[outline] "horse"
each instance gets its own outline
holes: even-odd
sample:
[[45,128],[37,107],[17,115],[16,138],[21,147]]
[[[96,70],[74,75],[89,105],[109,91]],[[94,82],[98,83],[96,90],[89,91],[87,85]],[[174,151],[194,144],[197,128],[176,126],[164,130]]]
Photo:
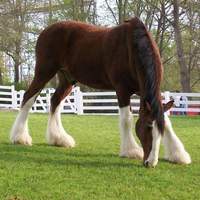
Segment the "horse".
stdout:
[[[161,85],[163,74],[163,68],[161,58],[156,44],[146,27],[138,17],[134,17],[115,27],[100,27],[77,21],[69,20],[58,21],[44,29],[39,36],[35,48],[36,60],[34,77],[22,100],[20,110],[11,130],[10,137],[11,141],[15,144],[28,145],[32,145],[32,140],[28,130],[28,117],[29,111],[41,91],[52,78],[57,75],[59,82],[56,90],[51,99],[51,103],[50,114],[46,134],[47,141],[52,145],[66,147],[75,147],[75,142],[72,136],[66,133],[62,125],[60,113],[65,97],[69,95],[74,85],[78,82],[87,86],[98,89],[115,91],[117,96],[119,108],[119,120],[121,141],[120,150],[120,156],[125,157],[139,159],[143,159],[143,164],[147,167],[155,167],[158,162],[158,154],[161,137],[163,139],[165,150],[165,158],[172,162],[180,164],[189,164],[191,161],[190,155],[186,152],[183,145],[172,129],[171,123],[165,112],[171,108],[173,101],[162,104],[161,89]],[[138,145],[132,133],[132,125],[133,117],[130,104],[130,97],[134,94],[140,95],[140,104],[139,117],[136,123],[136,133],[140,141],[142,148]]]

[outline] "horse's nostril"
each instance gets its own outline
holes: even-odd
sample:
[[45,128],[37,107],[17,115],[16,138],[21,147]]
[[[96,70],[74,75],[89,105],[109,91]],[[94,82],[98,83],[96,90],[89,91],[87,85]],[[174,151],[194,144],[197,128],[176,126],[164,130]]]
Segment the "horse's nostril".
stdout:
[[146,161],[143,163],[146,168],[148,168],[149,167],[149,163],[150,162]]

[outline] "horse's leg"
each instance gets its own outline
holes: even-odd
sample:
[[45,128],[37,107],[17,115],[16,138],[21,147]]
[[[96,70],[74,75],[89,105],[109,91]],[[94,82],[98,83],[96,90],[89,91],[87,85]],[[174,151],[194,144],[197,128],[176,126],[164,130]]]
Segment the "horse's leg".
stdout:
[[129,106],[124,107],[120,108],[120,118],[119,122],[120,128],[121,144],[120,151],[121,149],[120,155],[121,157],[125,157],[132,158],[142,159],[144,154],[142,148],[138,146],[138,145],[135,140],[132,133],[132,127],[133,117],[129,104]]
[[187,164],[191,163],[191,159],[189,154],[186,152],[182,143],[177,136],[174,131],[171,124],[169,117],[165,113],[165,129],[164,134],[162,140],[164,145],[165,151],[165,159],[178,164]]
[[161,137],[161,135],[158,130],[155,124],[155,120],[153,123],[152,135],[153,137],[152,143],[152,147],[151,151],[147,160],[145,160],[145,166],[154,167],[156,166],[158,162],[159,152]]
[[66,78],[63,74],[59,72],[58,75],[59,79],[59,83],[58,87],[55,92],[51,99],[51,104],[50,115],[47,127],[46,136],[47,140],[51,145],[67,147],[73,147],[75,146],[75,142],[73,138],[65,132],[65,131],[62,125],[60,113],[64,102],[63,99],[70,93],[72,89],[72,85],[68,82]]
[[33,104],[34,104],[35,98],[37,95],[37,94],[31,98],[22,106],[14,123],[10,134],[10,139],[14,144],[31,145],[32,145],[32,139],[29,134],[28,129],[28,117],[29,111]]
[[25,93],[22,101],[20,110],[12,128],[10,135],[10,139],[14,144],[31,145],[32,145],[32,139],[29,134],[28,129],[28,117],[29,111],[34,103],[37,96],[40,92],[43,87],[45,86],[46,82],[48,82],[49,81],[44,78],[40,78],[40,76],[36,74],[29,88]]

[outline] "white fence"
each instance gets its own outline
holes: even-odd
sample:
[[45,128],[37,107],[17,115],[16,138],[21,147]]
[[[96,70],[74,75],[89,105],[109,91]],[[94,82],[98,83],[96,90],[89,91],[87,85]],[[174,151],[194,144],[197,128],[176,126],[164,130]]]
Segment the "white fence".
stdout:
[[[85,113],[100,114],[117,114],[119,109],[115,92],[81,92],[79,87],[75,87],[71,93],[68,97],[66,97],[62,113],[87,114]],[[175,96],[187,96],[189,99],[189,101],[182,101],[180,100],[179,104],[188,104],[188,109],[182,108],[171,108],[168,114],[172,113],[174,111],[184,111],[188,113],[188,114],[192,114],[196,115],[200,113],[200,93],[175,93],[166,92],[162,93],[163,103],[167,102]],[[0,108],[19,109],[25,91],[15,91],[14,86],[0,86]],[[30,112],[45,113],[49,113],[50,103],[50,99],[55,90],[51,89],[46,89],[41,92],[32,108]],[[131,98],[132,109],[134,114],[138,114],[139,106],[139,102],[140,100],[138,96],[134,95]]]

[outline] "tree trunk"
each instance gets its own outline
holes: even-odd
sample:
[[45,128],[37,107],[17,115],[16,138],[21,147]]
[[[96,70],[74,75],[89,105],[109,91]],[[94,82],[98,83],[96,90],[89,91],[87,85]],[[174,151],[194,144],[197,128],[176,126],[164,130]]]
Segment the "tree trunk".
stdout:
[[20,64],[18,60],[16,62],[15,60],[14,69],[15,67],[15,72],[14,81],[15,83],[19,83],[19,68]]
[[[13,56],[14,62],[15,75],[14,80],[15,83],[19,83],[20,79],[20,73],[21,57],[21,47],[22,41],[21,43],[22,39],[21,40],[22,36],[22,32],[19,28],[19,35],[17,39],[16,37],[15,46],[15,55]],[[22,73],[21,74],[22,76]]]
[[173,3],[174,11],[173,9],[174,20],[174,24],[175,40],[177,48],[178,60],[179,65],[180,67],[181,83],[183,91],[184,92],[190,92],[190,88],[188,72],[185,59],[184,56],[184,52],[183,47],[181,34],[180,30],[179,17],[179,4],[180,4],[179,0],[174,0]]
[[0,85],[3,85],[2,73],[1,66],[0,67]]

